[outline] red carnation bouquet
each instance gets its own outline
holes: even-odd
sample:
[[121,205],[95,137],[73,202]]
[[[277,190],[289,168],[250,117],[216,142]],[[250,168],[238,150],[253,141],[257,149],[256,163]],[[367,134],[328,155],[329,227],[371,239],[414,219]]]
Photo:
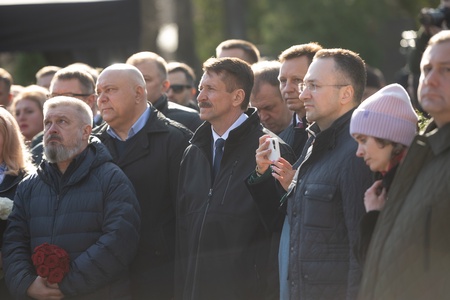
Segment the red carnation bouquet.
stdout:
[[47,278],[47,280],[50,284],[57,283],[61,282],[66,274],[69,270],[70,259],[68,253],[63,249],[55,245],[45,243],[36,247],[32,256],[32,261],[38,275],[44,278]]

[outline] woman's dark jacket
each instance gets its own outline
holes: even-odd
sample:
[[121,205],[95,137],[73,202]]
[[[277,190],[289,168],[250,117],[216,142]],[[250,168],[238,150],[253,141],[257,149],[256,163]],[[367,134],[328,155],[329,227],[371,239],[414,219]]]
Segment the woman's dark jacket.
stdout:
[[[15,195],[16,189],[19,183],[23,178],[25,176],[25,172],[21,171],[17,176],[13,175],[5,175],[3,182],[0,185],[0,197],[4,197],[13,200]],[[5,300],[13,299],[7,290],[4,278],[0,279],[0,299]],[[2,249],[3,241],[3,235],[6,228],[7,220],[0,220],[0,254]]]
[[[354,248],[356,258],[361,265],[365,265],[364,264],[371,239],[379,216],[380,210],[372,210],[364,214],[360,222],[360,234],[357,243]],[[385,190],[386,188],[386,194],[388,192],[398,166],[398,164],[383,176],[379,173],[375,174],[376,180],[382,179],[382,185]]]

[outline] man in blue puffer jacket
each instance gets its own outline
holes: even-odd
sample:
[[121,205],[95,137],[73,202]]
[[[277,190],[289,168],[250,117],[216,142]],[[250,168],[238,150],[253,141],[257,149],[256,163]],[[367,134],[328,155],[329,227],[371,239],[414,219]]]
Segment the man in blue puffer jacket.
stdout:
[[[120,169],[111,162],[111,157],[106,147],[94,138],[90,138],[92,127],[92,111],[85,103],[77,99],[68,97],[56,97],[47,101],[44,106],[44,147],[45,159],[36,172],[23,180],[18,187],[15,202],[4,237],[4,245],[2,252],[4,262],[6,283],[12,295],[18,299],[60,299],[64,297],[75,299],[130,299],[129,280],[129,266],[136,252],[139,239],[140,210],[132,184]],[[47,279],[37,275],[31,259],[33,249],[44,243],[54,244],[66,250],[70,256],[70,269],[61,282],[50,284]]]

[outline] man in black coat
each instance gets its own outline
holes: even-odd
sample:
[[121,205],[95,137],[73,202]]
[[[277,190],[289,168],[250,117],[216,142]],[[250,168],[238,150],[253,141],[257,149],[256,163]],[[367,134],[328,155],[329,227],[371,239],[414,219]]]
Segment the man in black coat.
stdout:
[[[253,82],[253,72],[248,64],[237,58],[208,59],[204,64],[204,73],[200,83],[200,92],[198,98],[201,119],[206,120],[199,128],[192,139],[192,144],[186,150],[181,163],[177,204],[177,248],[176,299],[193,300],[207,299],[240,300],[264,299],[266,291],[266,268],[270,248],[271,234],[264,227],[252,198],[245,185],[245,179],[255,168],[254,154],[261,136],[269,134],[262,126],[254,108],[247,109]],[[292,149],[280,140],[281,154],[291,162],[294,158]]]
[[113,159],[129,178],[134,185],[142,211],[141,238],[137,256],[132,266],[132,286],[134,299],[171,299],[173,295],[173,284],[175,237],[175,204],[179,167],[182,155],[192,134],[189,130],[180,124],[167,118],[147,102],[146,85],[143,75],[137,68],[128,64],[116,64],[106,68],[100,75],[97,82],[98,104],[101,114],[106,124],[96,133],[112,154]]

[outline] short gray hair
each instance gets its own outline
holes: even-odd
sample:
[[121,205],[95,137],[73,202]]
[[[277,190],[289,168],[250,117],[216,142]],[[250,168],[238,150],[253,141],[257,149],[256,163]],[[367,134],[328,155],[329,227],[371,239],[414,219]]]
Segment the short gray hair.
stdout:
[[91,108],[83,101],[79,99],[73,97],[63,96],[59,96],[51,98],[44,103],[43,111],[45,115],[49,109],[54,108],[61,106],[70,107],[74,108],[77,112],[79,117],[80,122],[84,125],[88,125],[93,126],[93,114]]

